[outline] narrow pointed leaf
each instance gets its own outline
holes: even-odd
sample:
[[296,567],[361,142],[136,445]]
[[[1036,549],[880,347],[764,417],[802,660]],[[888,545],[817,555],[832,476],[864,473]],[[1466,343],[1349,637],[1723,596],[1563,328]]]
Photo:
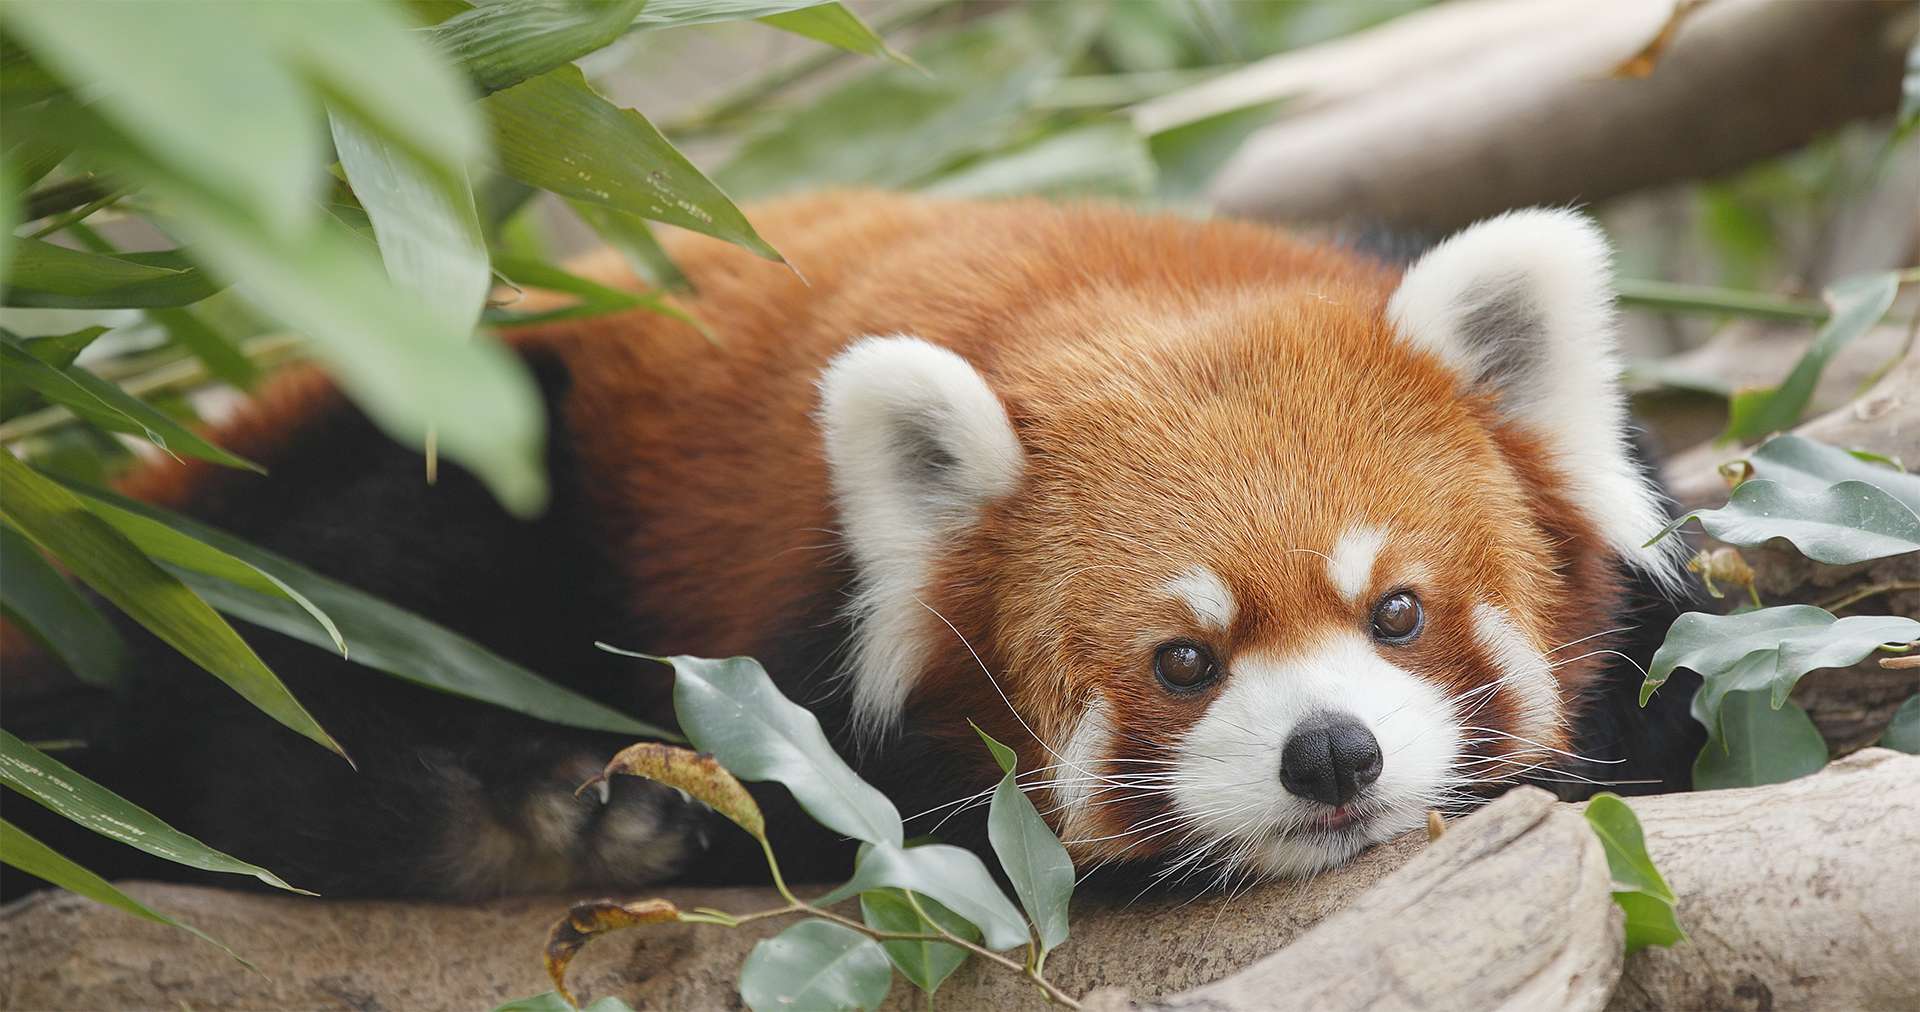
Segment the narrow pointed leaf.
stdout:
[[689,283],[642,217],[603,204],[569,199],[567,204],[602,240],[620,252],[635,274],[652,286],[659,288],[685,288]]
[[956,914],[979,927],[989,949],[1004,950],[1027,944],[1030,934],[1026,920],[1002,892],[985,865],[972,852],[952,845],[936,844],[907,848],[894,844],[876,844],[861,850],[852,880],[814,902],[825,907],[873,889],[891,887],[933,897]]
[[99,876],[65,857],[9,822],[0,819],[0,862],[82,896],[141,918],[181,929],[219,948],[250,969],[254,967],[223,943],[190,926],[151,909],[128,896]]
[[892,966],[879,943],[845,926],[811,918],[755,945],[741,971],[739,990],[747,1007],[757,1012],[791,1009],[877,1009],[890,989]]
[[0,516],[57,559],[71,572],[169,645],[200,665],[271,717],[300,734],[344,756],[344,752],[232,628],[199,596],[139,551],[131,542],[93,513],[76,496],[7,453],[0,453]]
[[72,249],[37,239],[14,237],[12,257],[0,304],[21,307],[83,309],[176,307],[192,303],[212,295],[222,287],[177,251],[118,254],[105,254]]
[[[94,340],[110,328],[102,326],[93,326],[62,335],[23,339],[1,328],[0,337],[18,342],[21,348],[53,369],[63,371],[73,364],[79,353]],[[24,378],[11,370],[0,370],[0,418],[10,418],[23,412],[43,406],[46,402]]]
[[186,349],[205,366],[210,374],[234,386],[244,388],[252,386],[258,379],[259,371],[229,337],[204,319],[194,310],[186,308],[151,309],[147,315],[164,329],[170,340]]
[[788,12],[763,15],[758,19],[761,23],[857,54],[890,58],[903,62],[909,62],[889,48],[883,38],[842,3],[833,2],[816,4]]
[[770,260],[781,260],[779,253],[758,235],[729,197],[685,158],[637,111],[618,108],[591,89],[577,67],[560,67],[489,96],[481,103],[492,121],[501,170],[527,183],[571,199],[600,203],[650,219],[700,232],[735,244]]
[[35,546],[11,527],[0,523],[0,602],[9,620],[18,622],[34,632],[76,677],[89,684],[107,689],[122,684],[126,648],[115,628],[41,554]]
[[49,400],[63,405],[85,420],[106,429],[140,436],[171,454],[191,456],[217,464],[265,473],[260,466],[215,446],[152,407],[77,365],[58,370],[34,357],[19,341],[0,333],[0,360],[9,375],[9,381],[25,385]]
[[302,893],[266,869],[229,856],[177,830],[149,812],[0,729],[0,782],[59,814],[95,832],[168,861],[208,871],[250,876],[277,888]]
[[[627,715],[536,674],[439,625],[225,533],[150,505],[92,488],[72,488],[89,504],[101,504],[158,523],[241,561],[296,592],[335,622],[351,661],[450,694],[486,702],[558,724],[677,741],[680,736]],[[208,602],[229,615],[325,649],[339,649],[311,614],[283,595],[260,593],[240,584],[183,570],[183,576]]]
[[481,3],[434,25],[429,34],[437,46],[467,72],[484,93],[511,86],[607,46],[620,37],[647,4],[647,0],[619,0],[592,2],[577,0],[521,0],[515,3]]
[[1737,392],[1730,402],[1730,419],[1722,440],[1754,439],[1794,427],[1804,412],[1828,360],[1844,346],[1879,322],[1891,305],[1900,285],[1899,273],[1890,271],[1848,278],[1830,287],[1822,294],[1832,313],[1814,340],[1779,387]]
[[708,659],[678,656],[664,659],[675,670],[674,698],[676,713],[685,735],[697,748],[710,753],[735,776],[746,781],[776,781],[786,786],[809,815],[829,828],[859,840],[899,848],[904,836],[899,812],[885,795],[861,779],[831,746],[814,714],[783,696],[762,667],[751,658]]
[[[932,920],[922,916],[900,889],[877,889],[861,893],[860,900],[864,924],[878,930],[903,933],[937,933],[938,928],[977,943],[980,939],[979,929],[930,897],[920,896],[915,900]],[[911,983],[931,995],[970,955],[967,950],[939,941],[894,940],[881,945],[895,966]]]
[[1126,121],[1100,121],[1060,132],[1011,151],[999,153],[942,176],[923,189],[929,192],[950,196],[1044,195],[1058,198],[1096,196],[1141,197],[1153,191],[1156,171],[1144,139]]
[[396,286],[415,295],[448,333],[469,334],[478,320],[490,284],[488,260],[472,192],[464,175],[450,184],[430,173],[406,152],[371,132],[353,116],[335,110],[329,116],[336,150],[347,179],[371,223],[386,272]]
[[975,730],[992,751],[1004,774],[990,801],[988,825],[990,843],[1038,935],[1043,953],[1068,940],[1068,909],[1075,882],[1075,869],[1067,851],[1017,783],[1015,753],[975,726]]
[[1806,713],[1792,702],[1771,705],[1764,691],[1738,691],[1728,693],[1719,706],[1718,721],[1693,766],[1693,787],[1700,791],[1781,783],[1820,771],[1829,758],[1825,741]]

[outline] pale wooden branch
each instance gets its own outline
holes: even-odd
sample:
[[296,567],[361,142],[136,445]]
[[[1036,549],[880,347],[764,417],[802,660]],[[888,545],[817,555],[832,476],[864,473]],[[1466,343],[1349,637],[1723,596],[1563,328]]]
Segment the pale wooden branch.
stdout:
[[1486,0],[1445,5],[1415,22],[1412,16],[1345,40],[1280,56],[1138,109],[1135,121],[1152,125],[1176,122],[1221,109],[1284,98],[1276,123],[1251,136],[1215,179],[1209,198],[1224,213],[1281,221],[1356,221],[1440,232],[1515,206],[1590,202],[1663,182],[1709,176],[1787,150],[1852,120],[1890,113],[1898,103],[1903,60],[1917,27],[1913,5],[1860,0],[1801,3],[1776,0],[1715,0],[1687,19],[1649,77],[1615,78],[1612,71],[1656,35],[1672,9],[1672,0],[1560,0],[1549,4]]
[[[1910,1008],[1920,1004],[1920,906],[1912,902],[1912,874],[1920,856],[1920,758],[1869,749],[1801,781],[1757,789],[1633,799],[1653,855],[1677,894],[1691,941],[1671,950],[1647,950],[1621,962],[1606,876],[1575,807],[1525,791],[1461,820],[1429,847],[1422,831],[1370,852],[1343,869],[1307,881],[1271,883],[1230,897],[1082,897],[1075,902],[1072,939],[1047,961],[1048,976],[1098,1009],[1132,1002],[1209,1009],[1510,1008],[1747,1008],[1773,1001],[1778,1007]],[[262,978],[187,935],[61,893],[38,894],[0,911],[0,1008],[335,1008],[480,1009],[549,988],[538,958],[546,929],[576,897],[525,897],[472,905],[326,901],[134,882],[132,895],[232,943],[270,975]],[[737,931],[677,924],[617,933],[588,946],[570,976],[582,996],[618,995],[637,1008],[731,1008],[740,961],[777,924]],[[1031,985],[995,968],[969,965],[942,987],[940,1006],[954,1009],[1039,1007]],[[747,911],[779,903],[768,889],[665,889],[675,904]],[[920,1007],[905,985],[896,983],[891,1007]]]

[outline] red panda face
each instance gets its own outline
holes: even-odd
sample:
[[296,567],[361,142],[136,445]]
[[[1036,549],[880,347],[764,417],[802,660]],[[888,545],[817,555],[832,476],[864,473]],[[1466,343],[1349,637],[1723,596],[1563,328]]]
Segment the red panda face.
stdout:
[[1548,762],[1565,745],[1564,718],[1592,664],[1572,645],[1603,630],[1614,609],[1614,561],[1664,566],[1638,547],[1663,519],[1626,454],[1610,335],[1605,245],[1589,225],[1569,214],[1532,211],[1481,224],[1432,251],[1390,294],[1349,283],[1222,296],[1201,310],[1150,292],[1102,293],[1038,322],[1046,334],[998,344],[989,379],[953,353],[912,338],[870,339],[841,354],[823,380],[822,422],[844,533],[859,570],[852,689],[857,721],[882,734],[909,709],[960,745],[969,716],[1021,747],[1024,782],[1080,864],[1153,858],[1167,875],[1300,875],[1423,824],[1425,813]]

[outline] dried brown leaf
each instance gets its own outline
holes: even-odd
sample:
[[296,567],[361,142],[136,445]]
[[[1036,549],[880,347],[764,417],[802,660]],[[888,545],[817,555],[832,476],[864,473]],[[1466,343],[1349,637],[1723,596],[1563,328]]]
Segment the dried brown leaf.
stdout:
[[546,968],[556,990],[568,1003],[578,1007],[578,1003],[565,984],[567,967],[580,949],[596,935],[646,924],[678,920],[679,912],[671,902],[656,898],[625,903],[609,900],[598,900],[579,903],[571,907],[566,917],[556,923],[550,933],[545,954]]
[[1612,70],[1609,77],[1638,79],[1648,77],[1653,73],[1660,59],[1670,45],[1685,20],[1708,0],[1677,0],[1672,11],[1655,36],[1640,50]]
[[757,804],[741,783],[711,755],[657,742],[643,742],[625,748],[609,762],[600,776],[582,785],[581,790],[594,786],[617,774],[641,776],[683,790],[729,819],[758,839],[765,841],[764,817]]

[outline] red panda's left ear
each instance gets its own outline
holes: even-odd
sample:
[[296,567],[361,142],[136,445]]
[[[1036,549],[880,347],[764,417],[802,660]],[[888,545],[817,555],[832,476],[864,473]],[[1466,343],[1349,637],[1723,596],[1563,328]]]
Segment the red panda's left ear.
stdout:
[[1434,353],[1474,385],[1492,392],[1508,417],[1543,438],[1555,455],[1572,499],[1621,557],[1663,580],[1672,578],[1676,538],[1649,549],[1641,546],[1667,522],[1664,509],[1630,454],[1625,401],[1614,334],[1615,316],[1609,244],[1597,226],[1584,216],[1565,210],[1531,209],[1512,212],[1469,226],[1424,255],[1408,271],[1388,304],[1388,320],[1407,341]]

